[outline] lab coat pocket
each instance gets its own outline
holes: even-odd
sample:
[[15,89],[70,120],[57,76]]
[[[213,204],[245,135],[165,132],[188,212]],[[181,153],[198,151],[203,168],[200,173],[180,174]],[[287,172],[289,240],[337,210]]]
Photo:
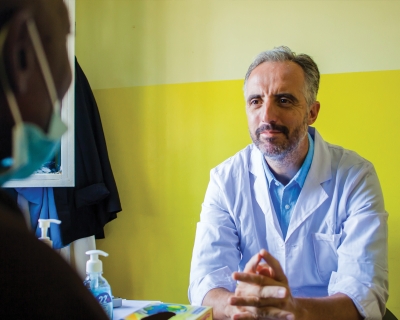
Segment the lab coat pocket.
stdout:
[[318,272],[321,279],[325,282],[329,281],[332,271],[337,271],[338,262],[337,247],[339,243],[341,234],[332,234],[316,233],[311,236],[313,236],[313,240],[315,259]]

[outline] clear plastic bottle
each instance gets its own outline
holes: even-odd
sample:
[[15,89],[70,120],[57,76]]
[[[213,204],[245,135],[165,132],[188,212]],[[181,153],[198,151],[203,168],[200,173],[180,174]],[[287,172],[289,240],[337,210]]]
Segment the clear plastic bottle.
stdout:
[[102,262],[98,259],[98,255],[108,256],[108,254],[100,250],[90,250],[85,253],[90,255],[90,260],[87,261],[86,268],[86,272],[87,276],[84,281],[85,287],[89,289],[100,304],[110,319],[113,319],[113,303],[110,285],[109,285],[107,281],[102,275]]

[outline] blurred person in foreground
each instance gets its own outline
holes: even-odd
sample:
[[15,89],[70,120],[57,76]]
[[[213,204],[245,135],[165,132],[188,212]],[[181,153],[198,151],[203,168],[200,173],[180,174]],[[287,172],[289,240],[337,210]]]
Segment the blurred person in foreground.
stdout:
[[[66,127],[61,121],[59,103],[67,91],[71,82],[71,73],[66,46],[67,37],[70,31],[70,24],[67,9],[62,0],[0,0],[0,76],[1,80],[0,101],[0,186],[12,179],[22,179],[27,177],[53,156]],[[4,192],[0,191],[0,298],[2,305],[0,312],[3,318],[17,319],[107,319],[106,315],[91,293],[84,287],[80,278],[64,260],[48,246],[40,241],[28,230],[22,214],[16,205]]]
[[388,297],[387,218],[380,184],[373,165],[352,151],[325,142],[316,129],[310,126],[317,120],[320,107],[317,97],[320,76],[318,68],[310,56],[303,54],[297,55],[286,47],[279,47],[259,54],[249,68],[245,78],[244,89],[248,126],[253,143],[212,170],[197,230],[192,260],[189,293],[190,303],[213,306],[215,319],[341,319],[381,319],[385,311],[385,305]]

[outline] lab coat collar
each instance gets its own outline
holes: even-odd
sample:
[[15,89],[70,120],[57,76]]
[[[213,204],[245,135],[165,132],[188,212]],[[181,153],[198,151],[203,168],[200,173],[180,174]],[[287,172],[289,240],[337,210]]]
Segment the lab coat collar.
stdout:
[[[286,238],[286,242],[299,226],[325,201],[328,196],[321,184],[332,178],[331,167],[331,158],[328,146],[315,128],[309,127],[309,133],[314,139],[314,157],[303,187],[295,207],[293,211]],[[283,238],[279,224],[268,190],[267,181],[263,169],[261,152],[253,145],[249,170],[255,177],[254,188],[254,193],[256,201],[262,209],[266,217],[266,222],[274,225],[280,237]]]
[[268,189],[268,182],[264,171],[263,164],[263,156],[260,150],[253,144],[252,147],[251,158],[249,166],[250,175],[251,173],[254,177],[254,196],[256,201],[262,210],[265,215],[266,219],[266,223],[269,225],[274,225],[274,230],[276,230],[274,237],[279,237],[282,239],[283,237],[279,223]]
[[292,215],[287,234],[286,242],[299,226],[312,214],[317,210],[328,197],[328,195],[322,186],[322,184],[332,178],[331,165],[331,158],[327,143],[322,138],[315,128],[309,128],[310,134],[314,135],[315,148],[313,160],[308,174],[294,209]]

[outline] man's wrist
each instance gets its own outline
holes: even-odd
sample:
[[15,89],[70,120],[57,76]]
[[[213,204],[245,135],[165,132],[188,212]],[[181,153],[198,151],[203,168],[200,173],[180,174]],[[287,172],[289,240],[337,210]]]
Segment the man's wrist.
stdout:
[[230,319],[234,313],[234,306],[230,305],[228,300],[228,303],[225,308],[224,311],[224,312],[226,319]]
[[301,300],[296,298],[292,298],[295,312],[295,319],[298,320],[305,320],[309,319],[309,313],[308,311],[301,302]]
[[214,288],[208,292],[204,298],[202,305],[207,306],[211,306],[213,309],[213,318],[217,320],[228,319],[233,315],[233,306],[229,304],[229,299],[233,294],[233,293],[223,288]]

